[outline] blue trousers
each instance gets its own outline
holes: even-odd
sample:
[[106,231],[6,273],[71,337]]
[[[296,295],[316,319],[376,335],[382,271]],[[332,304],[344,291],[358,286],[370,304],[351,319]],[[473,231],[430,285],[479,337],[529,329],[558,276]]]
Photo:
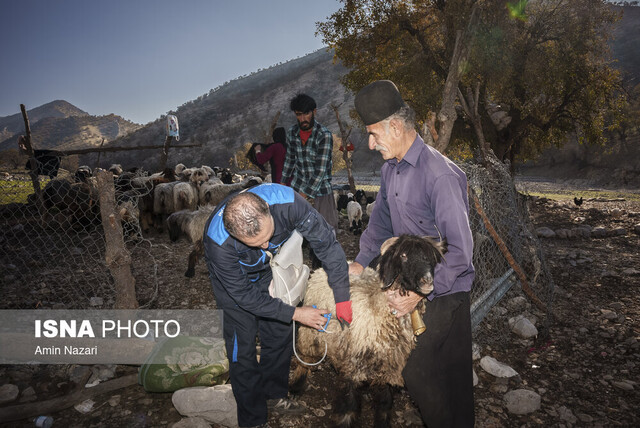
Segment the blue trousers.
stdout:
[[[268,417],[266,399],[285,398],[288,392],[288,378],[292,353],[292,327],[290,323],[285,323],[275,320],[257,317],[241,308],[223,309],[223,332],[230,368],[230,382],[237,405],[238,421],[240,427],[248,427],[262,424],[267,422]],[[256,339],[259,335],[261,350],[259,363],[256,357]]]

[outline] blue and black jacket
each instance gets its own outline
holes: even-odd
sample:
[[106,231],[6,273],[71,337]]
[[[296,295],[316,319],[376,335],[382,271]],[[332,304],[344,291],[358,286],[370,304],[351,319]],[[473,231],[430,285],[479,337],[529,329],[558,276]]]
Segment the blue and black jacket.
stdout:
[[[295,308],[269,295],[268,288],[272,278],[268,254],[260,248],[249,247],[228,234],[223,224],[223,214],[227,199],[221,202],[212,214],[205,227],[203,239],[207,264],[218,309],[232,308],[237,306],[257,316],[279,320],[285,322],[291,321]],[[349,289],[348,268],[344,251],[336,239],[333,230],[319,213],[303,198],[291,188],[277,184],[267,183],[249,189],[267,202],[274,221],[275,229],[274,234],[269,243],[269,252],[276,254],[281,246],[290,236],[294,229],[306,238],[325,269],[336,302],[348,301],[350,297]]]

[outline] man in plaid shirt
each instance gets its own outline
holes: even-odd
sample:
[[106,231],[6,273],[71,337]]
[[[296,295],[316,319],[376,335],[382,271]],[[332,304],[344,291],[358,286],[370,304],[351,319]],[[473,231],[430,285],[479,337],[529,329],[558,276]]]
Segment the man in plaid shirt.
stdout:
[[330,131],[315,120],[316,108],[316,103],[313,98],[305,94],[298,94],[290,101],[290,108],[295,114],[298,122],[289,129],[287,135],[287,151],[282,174],[281,183],[285,185],[291,177],[291,187],[309,201],[335,231],[338,227],[338,216],[332,190],[331,181],[333,139]]

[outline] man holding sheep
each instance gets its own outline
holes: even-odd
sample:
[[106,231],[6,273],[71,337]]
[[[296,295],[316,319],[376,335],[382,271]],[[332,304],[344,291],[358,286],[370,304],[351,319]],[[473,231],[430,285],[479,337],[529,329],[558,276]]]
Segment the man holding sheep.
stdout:
[[[326,323],[325,310],[311,307],[295,307],[269,295],[269,286],[273,277],[270,265],[270,254],[276,254],[295,229],[306,239],[324,265],[337,303],[337,317],[351,323],[351,305],[346,257],[331,228],[320,214],[301,196],[291,188],[277,184],[264,184],[234,195],[221,202],[211,216],[205,228],[204,239],[205,255],[218,308],[223,310],[223,331],[230,368],[230,380],[236,401],[239,425],[243,427],[266,425],[269,406],[275,411],[293,412],[304,409],[298,404],[287,399],[289,370],[292,352],[292,319],[312,328],[320,328]],[[259,362],[256,357],[256,336],[260,337],[261,352]]]
[[[417,346],[411,354],[402,373],[409,393],[418,406],[424,421],[428,427],[472,427],[474,423],[470,307],[469,294],[475,274],[472,262],[473,244],[468,218],[467,177],[454,163],[431,147],[427,146],[415,129],[415,113],[403,100],[396,86],[391,81],[383,80],[366,85],[355,97],[355,106],[367,129],[369,136],[369,148],[380,152],[385,162],[381,169],[381,185],[369,223],[360,240],[360,252],[349,268],[349,274],[359,274],[379,254],[381,244],[388,238],[402,234],[425,235],[447,240],[449,250],[441,263],[436,266],[434,277],[434,291],[427,297],[426,311],[423,317],[427,330],[418,337]],[[388,293],[390,310],[400,318],[413,310],[422,297],[410,291],[407,296]]]

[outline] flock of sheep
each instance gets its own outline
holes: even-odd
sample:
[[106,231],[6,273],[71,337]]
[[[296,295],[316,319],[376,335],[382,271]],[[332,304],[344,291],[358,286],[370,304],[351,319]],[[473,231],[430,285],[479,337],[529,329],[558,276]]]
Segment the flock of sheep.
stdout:
[[[142,233],[154,229],[161,233],[167,228],[172,242],[185,235],[194,246],[188,258],[188,266],[185,276],[193,278],[197,261],[203,254],[202,237],[205,223],[215,207],[230,193],[262,183],[262,179],[257,176],[243,176],[233,173],[227,168],[203,166],[188,168],[182,164],[151,174],[139,168],[124,171],[120,165],[114,164],[108,170],[113,174],[117,209],[126,236],[131,239],[140,239]],[[58,178],[50,181],[43,191],[43,200],[49,214],[56,217],[60,225],[85,228],[100,223],[99,198],[95,171],[87,166],[81,166],[67,179]],[[350,231],[357,235],[362,232],[363,206],[369,216],[374,204],[373,197],[367,197],[363,190],[345,194],[337,189],[334,193],[338,210],[347,210]],[[269,181],[270,175],[264,180]]]

